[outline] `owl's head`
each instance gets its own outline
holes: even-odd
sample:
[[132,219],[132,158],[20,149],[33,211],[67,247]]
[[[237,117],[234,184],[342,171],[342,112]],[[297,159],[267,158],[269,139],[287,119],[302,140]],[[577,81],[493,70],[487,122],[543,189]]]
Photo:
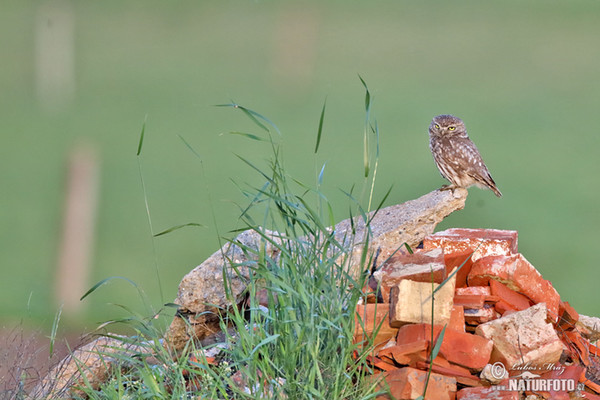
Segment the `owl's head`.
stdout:
[[430,135],[441,137],[468,137],[464,123],[460,118],[450,115],[439,115],[434,117],[429,127],[429,131]]

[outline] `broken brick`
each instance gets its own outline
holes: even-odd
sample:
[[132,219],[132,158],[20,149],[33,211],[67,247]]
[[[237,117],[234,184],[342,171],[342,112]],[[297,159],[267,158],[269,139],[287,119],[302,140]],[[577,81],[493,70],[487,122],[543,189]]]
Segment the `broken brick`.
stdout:
[[511,305],[507,303],[502,300],[498,301],[494,305],[495,310],[502,316],[507,315],[511,312],[515,312],[516,311]]
[[474,262],[480,258],[491,255],[509,255],[518,252],[518,235],[517,231],[486,229],[451,228],[426,237],[423,241],[423,248],[426,250],[437,248],[443,248],[444,254],[461,253],[468,251],[474,252],[472,258]]
[[581,336],[579,332],[575,331],[564,331],[560,334],[562,335],[563,342],[567,347],[573,359],[581,361],[584,365],[588,366],[590,362],[590,344]]
[[459,306],[463,306],[465,308],[482,308],[484,304],[485,300],[485,296],[480,294],[470,295],[466,294],[466,295],[455,294],[454,299],[454,304]]
[[[391,360],[401,365],[410,365],[420,359],[420,353],[427,354],[429,346],[429,341],[425,339],[401,344],[393,346],[387,347],[379,351],[378,356],[384,358]],[[426,359],[426,355],[422,358]]]
[[464,309],[462,306],[458,306],[454,305],[451,312],[450,320],[448,324],[448,329],[452,329],[461,332],[465,332],[465,326]]
[[[542,373],[540,378],[547,381],[557,379],[564,380],[571,380],[576,384],[585,374],[585,370],[584,366],[574,365],[567,366],[562,364],[556,364],[554,365],[549,365],[550,371],[545,373]],[[569,399],[567,392],[563,391],[555,391],[553,386],[550,391],[539,392],[547,398],[556,399],[558,400],[562,398]],[[566,398],[563,396],[567,394]]]
[[386,362],[380,358],[378,357],[371,356],[367,356],[366,361],[372,366],[384,371],[390,371],[398,368],[391,363]]
[[525,364],[538,365],[555,363],[559,360],[563,346],[552,325],[546,322],[547,309],[543,302],[529,308],[480,325],[476,329],[476,334],[493,342],[493,350],[490,362],[502,362],[510,370],[513,366]]
[[397,335],[397,330],[389,325],[389,304],[370,303],[365,305],[358,305],[356,310],[354,340],[358,343],[368,340],[376,333],[373,345],[378,346]]
[[444,260],[446,267],[446,273],[449,274],[455,268],[459,268],[456,274],[456,286],[461,288],[467,286],[467,277],[471,269],[473,262],[472,258],[471,260],[472,251],[470,250],[462,252],[448,254],[444,253]]
[[476,309],[465,308],[464,313],[465,322],[471,325],[475,325],[488,322],[492,320],[497,319],[500,315],[496,311],[494,307],[488,306]]
[[[411,367],[406,367],[388,372],[383,374],[384,378],[383,382],[379,386],[379,390],[389,387],[391,398],[400,399],[415,399],[423,394],[428,373]],[[454,400],[456,392],[456,379],[435,373],[431,373],[427,387],[427,391],[424,398],[426,400]],[[389,395],[377,396],[377,399],[390,399]]]
[[[452,363],[474,370],[480,370],[488,363],[492,350],[493,344],[490,340],[474,335],[457,331],[450,329],[446,329],[440,349],[439,354]],[[427,324],[412,324],[405,325],[399,329],[397,339],[398,344],[414,342],[420,340],[430,340],[431,336],[431,325]],[[443,327],[436,324],[433,328],[434,343],[436,342]]]
[[527,297],[509,288],[502,283],[494,279],[490,280],[490,288],[493,295],[497,296],[503,301],[509,305],[513,310],[521,311],[526,309],[531,306],[530,301]]
[[455,290],[456,295],[476,295],[489,296],[491,295],[491,291],[489,286],[468,286],[470,287],[466,287],[456,288],[456,292]]
[[541,274],[520,254],[515,254],[508,256],[490,256],[479,259],[474,264],[468,278],[469,285],[485,285],[489,284],[490,279],[495,279],[506,285],[509,289],[523,294],[536,303],[546,303],[549,318],[555,322],[558,318],[558,307],[560,299],[559,295],[550,282],[542,278]]
[[456,399],[459,400],[519,400],[519,392],[515,391],[500,391],[493,387],[471,387],[467,388],[464,388],[458,391]]
[[[427,371],[430,367],[433,372],[438,373],[442,375],[449,376],[456,378],[461,377],[475,380],[479,380],[476,376],[471,374],[468,369],[455,365],[451,364],[447,361],[440,357],[436,357],[432,366],[429,362],[422,361],[416,362],[416,368]],[[440,365],[443,364],[437,361],[440,360],[445,360],[445,365]]]
[[390,325],[393,327],[399,327],[407,323],[432,323],[432,309],[435,323],[442,324],[446,324],[449,322],[453,303],[455,284],[454,276],[435,292],[433,302],[432,299],[432,291],[437,289],[439,285],[435,284],[406,280],[402,280],[399,285],[392,288],[390,299]]
[[567,302],[562,302],[562,300],[559,304],[559,316],[558,326],[562,329],[567,330],[574,329],[575,325],[579,319],[579,315],[575,309]]
[[446,277],[446,268],[443,255],[441,249],[434,249],[429,251],[417,251],[413,254],[404,254],[398,253],[394,255],[377,271],[373,275],[379,283],[382,296],[384,302],[388,302],[391,288],[397,285],[403,280],[407,279],[418,282],[439,283],[443,282]]

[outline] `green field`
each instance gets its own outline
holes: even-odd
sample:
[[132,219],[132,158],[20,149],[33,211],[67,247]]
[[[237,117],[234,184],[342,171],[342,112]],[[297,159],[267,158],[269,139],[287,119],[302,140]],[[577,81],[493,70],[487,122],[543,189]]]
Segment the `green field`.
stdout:
[[[428,150],[427,126],[434,115],[450,112],[464,119],[504,197],[498,200],[491,192],[472,188],[465,209],[451,216],[439,227],[482,227],[519,230],[519,249],[580,313],[600,315],[596,284],[600,275],[594,254],[599,238],[600,214],[597,209],[600,138],[595,121],[600,107],[600,3],[593,1],[416,2],[400,1],[343,2],[208,1],[142,1],[64,2],[74,21],[74,98],[58,111],[45,109],[36,93],[36,26],[43,2],[5,0],[0,5],[0,155],[0,255],[0,319],[4,322],[26,319],[40,325],[50,324],[59,306],[53,296],[64,197],[67,156],[73,147],[81,141],[97,148],[102,168],[92,274],[89,285],[112,275],[126,276],[142,287],[155,306],[173,300],[180,278],[218,248],[218,237],[238,227],[236,203],[246,202],[236,184],[262,185],[262,179],[237,157],[236,153],[260,165],[270,155],[268,146],[228,132],[262,132],[239,112],[212,106],[234,101],[265,115],[280,127],[288,172],[311,185],[325,161],[324,185],[339,220],[347,218],[347,200],[340,189],[362,188],[364,91],[357,74],[365,78],[374,96],[373,118],[379,123],[381,148],[375,198],[380,198],[393,185],[386,206],[415,198],[444,184]],[[137,292],[126,283],[114,281],[85,300],[86,312],[77,323],[90,329],[97,322],[125,314],[107,302],[140,308]],[[203,223],[207,228],[187,228],[155,239],[156,257],[148,224],[136,153],[140,130],[147,115],[146,138],[140,160],[155,232],[188,222]],[[317,156],[313,153],[319,117],[324,99],[328,98],[322,144]],[[182,135],[202,157],[202,162],[177,137]],[[164,293],[161,299],[155,261]]]

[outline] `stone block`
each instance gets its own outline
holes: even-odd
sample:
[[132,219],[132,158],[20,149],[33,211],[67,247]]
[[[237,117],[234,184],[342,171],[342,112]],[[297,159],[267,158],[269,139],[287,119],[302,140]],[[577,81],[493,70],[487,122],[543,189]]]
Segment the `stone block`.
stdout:
[[542,278],[541,274],[520,253],[508,256],[490,256],[479,259],[474,264],[468,278],[469,285],[487,285],[491,279],[497,280],[505,285],[510,289],[525,295],[536,304],[542,302],[546,303],[549,318],[553,321],[557,321],[558,317],[560,297],[550,282]]
[[489,363],[502,362],[509,371],[520,365],[529,364],[534,366],[555,363],[559,360],[563,346],[552,325],[546,322],[547,309],[543,302],[523,311],[516,312],[498,319],[479,325],[476,329],[476,334],[493,342],[493,351]]
[[393,256],[377,271],[373,274],[375,278],[379,283],[382,296],[384,302],[388,302],[391,288],[398,285],[401,281],[406,279],[418,282],[435,283],[441,283],[446,277],[446,268],[444,260],[444,256],[441,249],[435,249],[428,251],[417,251],[413,254],[398,253]]
[[[405,280],[400,281],[399,285],[392,288],[390,296],[390,325],[397,328],[407,323],[432,323],[444,325],[448,323],[450,319],[453,303],[455,284],[455,276],[449,280],[432,296],[433,291],[440,285],[435,284]],[[432,321],[432,308],[433,314],[434,321]]]

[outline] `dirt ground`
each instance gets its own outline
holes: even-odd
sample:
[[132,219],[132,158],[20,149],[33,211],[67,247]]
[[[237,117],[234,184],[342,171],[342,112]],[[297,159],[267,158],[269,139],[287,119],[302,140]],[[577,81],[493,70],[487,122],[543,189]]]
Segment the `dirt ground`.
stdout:
[[55,340],[52,357],[50,357],[50,339],[39,332],[18,325],[13,327],[0,327],[0,399],[5,400],[16,398],[19,393],[27,392],[37,381],[45,376],[51,367],[69,353],[69,349],[74,349],[86,341],[77,333],[69,333]]

